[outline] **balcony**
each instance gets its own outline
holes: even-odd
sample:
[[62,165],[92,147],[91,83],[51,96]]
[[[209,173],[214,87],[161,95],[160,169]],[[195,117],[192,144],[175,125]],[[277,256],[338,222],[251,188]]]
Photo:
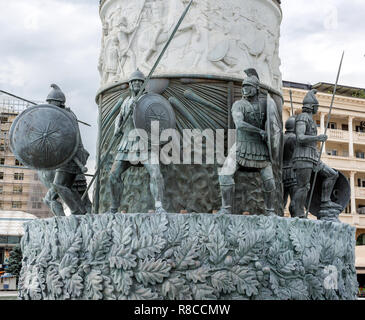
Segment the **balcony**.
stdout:
[[365,144],[365,133],[359,132],[354,132],[353,139],[354,143],[361,144]]
[[341,221],[341,222],[350,224],[358,228],[365,228],[365,215],[355,214],[346,214],[342,213],[339,217]]
[[365,188],[357,187],[355,187],[355,197],[358,199],[365,199]]
[[324,154],[322,156],[322,161],[329,166],[338,170],[343,171],[348,171],[365,172],[365,159],[353,157],[335,156],[331,156]]
[[[328,129],[327,131],[328,139],[330,140],[342,142],[348,142],[349,140],[349,132],[347,131],[335,129]],[[364,143],[365,141],[365,136],[364,138]]]

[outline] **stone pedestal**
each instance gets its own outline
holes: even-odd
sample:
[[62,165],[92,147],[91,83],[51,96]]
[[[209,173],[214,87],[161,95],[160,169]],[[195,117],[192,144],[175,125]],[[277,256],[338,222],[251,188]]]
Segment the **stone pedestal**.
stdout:
[[319,221],[280,218],[276,217],[208,214],[105,214],[97,215],[62,217],[33,221],[26,224],[22,241],[23,263],[19,285],[19,295],[21,299],[196,299],[342,299],[356,299],[357,287],[354,250],[355,246],[355,228],[345,224]]

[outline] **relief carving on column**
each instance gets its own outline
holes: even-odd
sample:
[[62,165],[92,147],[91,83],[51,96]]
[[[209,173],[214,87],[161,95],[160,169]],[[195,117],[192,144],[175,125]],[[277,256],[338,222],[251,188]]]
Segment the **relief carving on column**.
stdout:
[[[255,67],[264,83],[276,89],[281,89],[281,80],[279,50],[279,43],[281,14],[277,7],[266,0],[250,0],[243,2],[239,0],[217,0],[211,1],[201,0],[193,4],[158,67],[155,74],[208,74],[242,78],[244,68]],[[103,37],[104,41],[99,65],[104,64],[103,68],[99,66],[99,70],[103,73],[102,85],[109,84],[114,81],[124,81],[128,75],[138,67],[143,73],[148,74],[182,13],[189,2],[188,0],[138,0],[134,1],[120,0],[109,0],[110,6],[104,5],[101,14],[105,31]],[[111,39],[115,37],[119,40],[119,58],[120,62],[115,76],[105,75],[108,56],[116,56],[115,48],[111,49]],[[113,67],[113,71],[108,73],[114,74],[115,65],[110,63]]]

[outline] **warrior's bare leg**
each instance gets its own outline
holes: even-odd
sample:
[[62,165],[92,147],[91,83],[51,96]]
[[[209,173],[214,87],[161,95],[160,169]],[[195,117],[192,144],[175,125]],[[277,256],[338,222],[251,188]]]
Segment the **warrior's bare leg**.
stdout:
[[76,177],[76,174],[74,174],[62,171],[56,172],[53,187],[54,185],[55,190],[62,199],[70,209],[72,214],[85,214],[86,210],[83,205],[80,196],[77,192],[73,192],[71,189]]
[[287,189],[289,189],[290,201],[289,210],[291,217],[294,217],[295,207],[295,202],[294,197],[296,190],[296,186],[292,186]]
[[219,176],[219,181],[221,193],[222,200],[222,204],[221,209],[217,212],[220,214],[232,214],[233,209],[234,205],[235,185],[235,182],[233,178],[234,174],[230,175],[223,175]]
[[121,195],[122,197],[124,186],[123,181],[121,177],[121,176],[131,165],[129,162],[125,161],[120,161],[116,160],[113,164],[110,174],[109,183],[110,183],[111,199],[110,213],[115,213],[117,212],[120,205]]
[[312,170],[312,168],[304,168],[302,169],[296,169],[297,187],[295,191],[294,198],[294,217],[305,218],[305,209],[307,196],[310,189],[310,182]]
[[44,198],[43,201],[50,209],[55,216],[65,216],[65,215],[62,204],[58,201],[57,202],[58,195],[54,189],[53,187],[49,189]]
[[268,166],[260,170],[260,173],[263,184],[264,199],[265,207],[265,215],[275,215],[275,210],[274,206],[275,200],[275,182],[271,164],[268,165]]
[[328,206],[342,209],[342,206],[335,203],[331,201],[331,196],[333,189],[334,186],[337,180],[339,175],[337,171],[331,168],[323,163],[320,164],[321,168],[321,170],[317,173],[320,175],[324,177],[325,178],[322,185],[322,189],[321,200],[322,204]]
[[149,174],[150,178],[150,190],[155,202],[155,205],[156,213],[166,213],[162,205],[163,196],[164,188],[164,182],[163,177],[160,170],[160,166],[158,164],[154,164],[144,163],[144,166],[147,170]]

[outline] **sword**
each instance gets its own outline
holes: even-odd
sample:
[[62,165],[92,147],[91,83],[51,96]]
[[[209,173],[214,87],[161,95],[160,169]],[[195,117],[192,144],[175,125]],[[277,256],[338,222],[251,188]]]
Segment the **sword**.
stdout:
[[[21,97],[15,95],[5,91],[1,90],[0,91],[0,92],[10,96],[26,102],[34,105],[39,105],[36,103]],[[91,127],[91,125],[85,122],[81,121],[77,119],[78,122],[87,126]]]
[[[189,4],[187,6],[182,14],[173,31],[156,61],[151,70],[134,100],[132,105],[128,113],[124,119],[120,127],[121,129],[125,124],[133,110],[136,103],[143,93],[154,72],[163,56],[173,38],[186,15],[194,0],[190,0]],[[81,199],[83,200],[87,194],[91,186],[100,172],[116,140],[119,139],[119,136],[114,136],[111,142],[109,147],[104,155],[103,159],[101,160],[100,164],[95,173],[94,176],[90,182]]]
[[[344,52],[343,51],[342,55],[338,71],[335,85],[333,93],[330,107],[324,134],[325,136],[328,128],[329,121],[330,123],[331,113],[333,108],[334,100],[337,88],[339,78],[342,66],[342,64],[344,56]],[[311,203],[315,185],[318,173],[318,170],[316,170],[315,173],[308,203],[307,208],[306,215],[307,219],[308,215]],[[317,168],[320,162],[324,146],[325,141],[322,141],[319,157],[316,167]]]

